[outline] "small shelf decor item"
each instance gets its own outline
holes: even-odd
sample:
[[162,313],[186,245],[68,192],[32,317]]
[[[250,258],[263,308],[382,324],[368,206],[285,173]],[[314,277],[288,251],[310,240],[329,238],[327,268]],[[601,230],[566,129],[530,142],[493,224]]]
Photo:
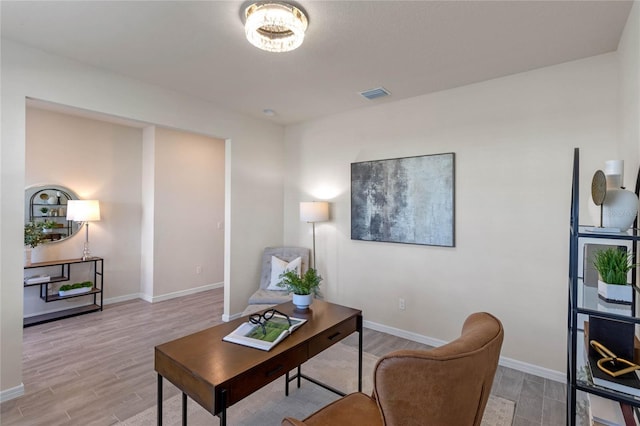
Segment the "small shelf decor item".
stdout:
[[58,227],[57,226],[56,222],[55,222],[52,220],[46,220],[41,224],[42,226],[42,232],[45,233],[49,233],[53,232],[54,228]]
[[595,205],[600,207],[599,216],[599,226],[595,228],[590,228],[589,231],[596,232],[625,232],[632,226],[637,214],[639,205],[638,196],[633,192],[625,189],[623,185],[624,164],[624,160],[610,160],[605,162],[605,168],[604,172],[600,170],[596,171],[593,177],[592,184],[592,198]]
[[600,298],[612,303],[631,304],[633,287],[627,283],[627,278],[628,272],[637,266],[633,261],[633,253],[628,253],[624,250],[612,247],[595,253],[593,264],[599,275],[598,286],[598,294]]
[[58,291],[59,296],[68,296],[80,294],[87,293],[91,291],[93,287],[93,282],[89,281],[84,282],[72,284],[67,284],[60,287]]
[[319,285],[323,278],[318,274],[316,269],[310,268],[300,277],[295,270],[285,272],[281,275],[282,281],[277,285],[280,287],[284,287],[288,292],[293,293],[293,303],[299,310],[306,310],[311,304],[313,300],[313,297],[319,294]]

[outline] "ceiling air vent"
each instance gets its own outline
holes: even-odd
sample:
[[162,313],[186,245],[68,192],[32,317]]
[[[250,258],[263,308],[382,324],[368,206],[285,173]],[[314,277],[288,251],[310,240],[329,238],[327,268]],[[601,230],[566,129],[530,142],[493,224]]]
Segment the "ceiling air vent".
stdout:
[[372,100],[377,98],[384,97],[390,95],[390,92],[386,90],[386,89],[382,87],[377,87],[379,88],[376,88],[360,92],[360,95],[364,97],[369,100]]

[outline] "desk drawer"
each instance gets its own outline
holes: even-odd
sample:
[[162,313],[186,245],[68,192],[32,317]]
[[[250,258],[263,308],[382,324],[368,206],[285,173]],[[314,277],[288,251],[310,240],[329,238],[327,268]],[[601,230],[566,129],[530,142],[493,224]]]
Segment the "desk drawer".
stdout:
[[357,330],[357,317],[354,317],[335,326],[312,339],[309,343],[309,359],[348,336]]
[[[306,345],[300,345],[281,354],[248,371],[229,382],[228,391],[229,399],[227,407],[242,399],[283,375],[303,363],[308,359]],[[218,405],[218,398],[215,405]]]

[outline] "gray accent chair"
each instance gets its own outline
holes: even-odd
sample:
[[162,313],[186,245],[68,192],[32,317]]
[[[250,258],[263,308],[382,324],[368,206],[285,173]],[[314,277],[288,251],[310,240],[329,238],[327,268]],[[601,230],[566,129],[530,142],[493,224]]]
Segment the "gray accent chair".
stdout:
[[309,259],[310,251],[308,248],[296,247],[268,247],[263,251],[261,266],[260,285],[258,289],[249,299],[248,303],[249,305],[245,311],[245,314],[250,311],[254,312],[258,310],[274,305],[292,300],[292,296],[285,291],[266,290],[270,283],[271,275],[271,258],[274,256],[285,261],[289,262],[301,256],[301,272],[305,273],[309,267]]

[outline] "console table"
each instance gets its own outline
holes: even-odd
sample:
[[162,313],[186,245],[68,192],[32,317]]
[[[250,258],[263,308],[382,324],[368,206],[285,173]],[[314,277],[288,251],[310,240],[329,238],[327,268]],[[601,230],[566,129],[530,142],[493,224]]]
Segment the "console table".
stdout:
[[[25,272],[36,269],[49,268],[56,268],[59,272],[55,275],[50,276],[49,280],[42,282],[27,282],[27,278],[25,275],[24,287],[36,286],[40,286],[40,298],[47,303],[67,299],[88,296],[93,296],[93,303],[83,306],[75,307],[45,314],[24,318],[22,326],[26,327],[74,316],[103,310],[103,267],[104,260],[99,257],[94,257],[86,260],[78,259],[73,259],[39,262],[33,263],[24,267]],[[71,272],[72,266],[79,264],[91,264],[93,269],[93,281],[94,285],[90,292],[65,296],[60,296],[56,294],[49,294],[49,286],[54,283],[70,281],[72,276]]]
[[[187,424],[186,405],[188,396],[212,414],[220,417],[220,425],[226,425],[226,409],[281,376],[286,375],[287,391],[289,381],[297,378],[299,387],[301,378],[307,379],[330,390],[334,389],[301,374],[299,367],[305,362],[354,332],[359,332],[358,371],[358,391],[362,390],[362,312],[358,310],[315,299],[310,308],[306,312],[297,311],[290,301],[273,307],[277,310],[293,317],[304,318],[308,321],[268,352],[253,348],[223,341],[222,338],[234,330],[242,323],[248,321],[246,316],[155,347],[155,369],[158,374],[158,426],[162,426],[162,379],[166,378],[182,391],[182,424]],[[289,372],[297,367],[299,373],[290,379]]]

